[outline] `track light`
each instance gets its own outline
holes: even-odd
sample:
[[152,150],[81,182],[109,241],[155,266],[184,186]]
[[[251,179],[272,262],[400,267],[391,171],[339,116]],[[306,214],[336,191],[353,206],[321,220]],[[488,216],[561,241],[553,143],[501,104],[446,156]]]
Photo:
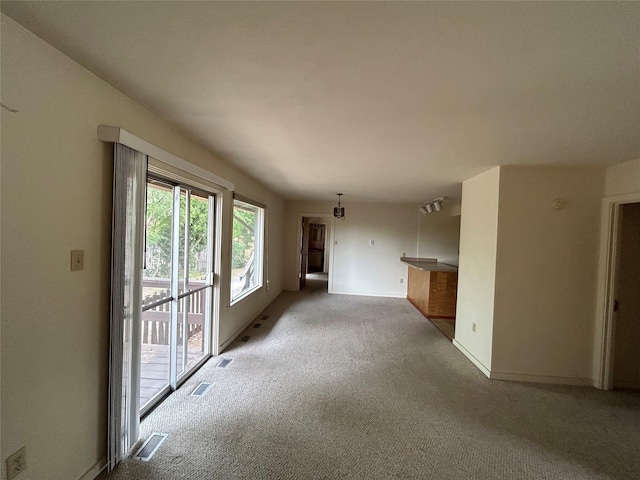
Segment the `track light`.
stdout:
[[442,210],[442,202],[445,197],[440,197],[428,202],[427,202],[422,206],[420,208],[420,212],[423,214],[429,214],[435,211],[438,212]]

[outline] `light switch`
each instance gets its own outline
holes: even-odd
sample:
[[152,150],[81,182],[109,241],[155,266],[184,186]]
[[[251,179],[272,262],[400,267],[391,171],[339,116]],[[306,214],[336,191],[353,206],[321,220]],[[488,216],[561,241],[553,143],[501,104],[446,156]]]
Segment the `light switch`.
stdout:
[[84,250],[71,250],[71,271],[76,271],[84,269]]

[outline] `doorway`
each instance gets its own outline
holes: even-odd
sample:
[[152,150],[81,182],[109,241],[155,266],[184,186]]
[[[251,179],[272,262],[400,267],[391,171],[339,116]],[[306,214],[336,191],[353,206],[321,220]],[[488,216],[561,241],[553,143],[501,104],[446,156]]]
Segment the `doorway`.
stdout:
[[640,203],[631,203],[620,206],[620,228],[614,299],[614,323],[613,367],[612,384],[613,388],[623,388],[640,389]]
[[[299,221],[298,244],[299,286],[300,290],[306,289],[327,291],[331,292],[332,278],[331,262],[333,257],[332,253],[334,229],[333,214],[299,214]],[[310,281],[314,285],[309,285]]]
[[140,417],[144,416],[169,393],[174,390],[211,355],[211,330],[212,322],[215,195],[157,177],[150,176],[147,182],[145,224],[145,246],[142,288],[142,312],[140,330],[140,370],[139,397]]
[[325,268],[325,251],[326,247],[325,243],[326,235],[326,224],[320,223],[310,223],[309,228],[309,247],[308,270],[309,273],[326,273]]
[[640,390],[640,295],[638,294],[640,286],[640,195],[628,195],[605,199],[603,213],[603,231],[601,251],[601,272],[599,282],[600,300],[598,309],[601,315],[601,331],[602,345],[598,386],[607,390],[615,388]]

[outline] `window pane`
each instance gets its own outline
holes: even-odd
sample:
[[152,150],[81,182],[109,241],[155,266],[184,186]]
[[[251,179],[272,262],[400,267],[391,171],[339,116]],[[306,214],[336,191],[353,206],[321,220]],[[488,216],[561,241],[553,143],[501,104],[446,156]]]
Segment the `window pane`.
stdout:
[[192,192],[190,198],[189,248],[189,288],[194,289],[205,285],[205,281],[207,277],[208,237],[209,199]]
[[187,216],[187,192],[185,188],[180,188],[179,219],[179,249],[178,253],[179,257],[178,262],[178,278],[179,286],[178,290],[180,294],[184,292],[187,280],[185,267],[186,257],[185,253]]
[[170,367],[170,326],[172,301],[157,306],[150,310],[143,312],[141,319],[142,323],[141,329],[140,402],[141,409],[169,384]]
[[146,241],[145,264],[143,283],[143,306],[156,302],[164,298],[170,298],[171,258],[173,199],[173,190],[172,186],[159,183],[149,183],[147,190],[146,221]]
[[232,259],[231,294],[232,301],[256,287],[261,286],[262,280],[260,265],[262,265],[262,209],[236,200],[234,205]]

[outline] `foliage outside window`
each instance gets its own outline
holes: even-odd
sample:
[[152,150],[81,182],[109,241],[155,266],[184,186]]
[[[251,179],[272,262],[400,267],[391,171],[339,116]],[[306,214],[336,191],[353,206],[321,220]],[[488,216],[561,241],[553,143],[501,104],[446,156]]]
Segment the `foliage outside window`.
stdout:
[[[171,257],[173,198],[172,186],[157,183],[147,190],[146,260],[145,265],[145,277],[169,278],[171,274]],[[206,197],[193,193],[190,204],[189,235],[190,240],[188,256],[189,266],[189,275],[191,279],[204,279],[206,275],[207,234],[208,222],[208,201]],[[181,234],[179,251],[181,267],[184,261],[184,249],[185,237]],[[184,214],[186,206],[186,197],[183,193],[180,197],[180,213]],[[184,228],[184,219],[181,219],[181,229]]]
[[259,207],[234,199],[233,219],[232,260],[231,285],[231,301],[233,302],[262,286],[263,238],[263,209]]

